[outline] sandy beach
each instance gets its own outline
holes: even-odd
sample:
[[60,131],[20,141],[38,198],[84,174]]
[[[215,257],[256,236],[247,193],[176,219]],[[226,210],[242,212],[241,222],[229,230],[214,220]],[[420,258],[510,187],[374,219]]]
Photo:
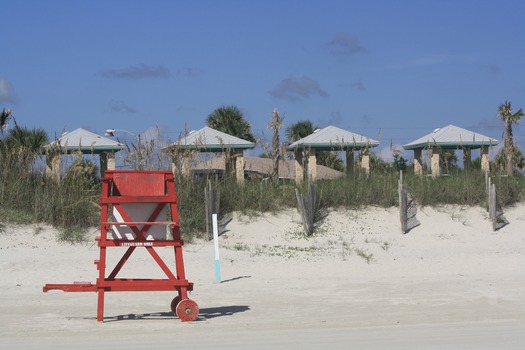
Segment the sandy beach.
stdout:
[[[184,246],[186,277],[196,285],[190,297],[198,303],[200,311],[197,321],[184,323],[169,311],[173,293],[156,292],[106,293],[104,323],[96,321],[97,293],[42,292],[45,283],[96,282],[97,271],[93,261],[98,258],[99,251],[94,239],[100,233],[94,228],[86,243],[73,245],[57,242],[55,230],[44,226],[6,226],[0,237],[0,263],[2,274],[0,289],[0,349],[36,349],[149,348],[166,349],[181,346],[194,348],[273,349],[523,349],[525,345],[525,203],[503,210],[510,224],[494,232],[484,208],[453,206],[418,208],[417,218],[422,224],[406,234],[401,233],[398,208],[366,208],[358,210],[332,210],[313,237],[304,237],[299,215],[295,209],[262,216],[235,215],[226,233],[220,236],[221,284],[215,281],[213,241],[197,240]],[[164,275],[148,254],[137,249],[119,276],[134,278],[160,278]],[[123,248],[113,248],[108,255],[108,266],[113,266],[123,253]],[[157,251],[168,263],[173,261],[172,249],[161,248]]]

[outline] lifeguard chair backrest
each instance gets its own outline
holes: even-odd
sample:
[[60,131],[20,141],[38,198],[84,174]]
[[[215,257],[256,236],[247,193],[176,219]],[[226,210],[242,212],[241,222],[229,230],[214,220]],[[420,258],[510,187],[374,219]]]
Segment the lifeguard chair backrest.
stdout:
[[158,196],[167,194],[166,183],[166,173],[157,171],[120,171],[118,172],[114,172],[113,177],[113,183],[112,196]]

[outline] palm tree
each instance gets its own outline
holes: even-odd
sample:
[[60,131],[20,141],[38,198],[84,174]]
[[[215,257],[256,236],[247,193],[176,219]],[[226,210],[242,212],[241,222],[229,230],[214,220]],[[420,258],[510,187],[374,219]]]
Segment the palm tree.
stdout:
[[[301,120],[291,125],[286,128],[286,135],[288,142],[292,143],[309,135],[313,134],[318,127],[314,126],[312,122],[308,120]],[[344,165],[343,161],[339,158],[335,152],[329,151],[318,151],[316,158],[316,164],[323,165],[339,171],[344,171]]]
[[307,120],[303,120],[295,123],[291,125],[286,128],[286,136],[288,141],[292,143],[309,135],[314,133],[316,128],[311,121]]
[[518,123],[521,119],[521,117],[525,115],[521,108],[514,114],[512,108],[510,101],[506,101],[498,107],[498,114],[499,118],[503,120],[505,124],[505,141],[504,146],[506,158],[506,170],[508,175],[512,177],[513,171],[513,160],[514,148],[512,126],[513,123]]
[[[314,126],[312,122],[308,120],[301,120],[287,127],[285,131],[287,140],[286,142],[290,144],[303,138],[315,132]],[[302,157],[303,167],[306,166],[305,150],[302,150]],[[315,162],[318,163],[318,160]]]
[[[524,169],[525,167],[525,157],[521,151],[518,147],[514,147],[513,150],[513,164],[520,169]],[[493,162],[496,168],[501,170],[505,170],[507,162],[506,157],[505,150],[503,147],[494,158]]]
[[273,166],[272,173],[270,177],[274,180],[277,180],[279,177],[279,161],[281,157],[280,152],[280,143],[279,132],[281,128],[283,123],[282,124],[283,119],[280,115],[277,109],[274,109],[272,114],[273,116],[272,120],[268,126],[268,129],[273,130],[272,144],[271,157],[273,161]]
[[3,145],[2,150],[6,155],[8,151],[11,154],[16,154],[17,163],[26,168],[30,168],[36,157],[42,153],[43,148],[48,142],[48,136],[44,129],[38,128],[34,129],[30,129],[16,125],[10,130],[6,138],[2,141]]
[[40,128],[29,129],[25,127],[21,127],[17,125],[9,133],[6,139],[7,144],[11,146],[11,147],[22,148],[30,152],[35,153],[40,152],[42,147],[43,146],[48,143],[48,138],[47,134],[45,130]]
[[240,138],[252,142],[257,142],[252,132],[250,123],[245,119],[243,113],[235,106],[223,106],[216,109],[207,117],[207,126],[217,130]]
[[11,115],[11,110],[9,109],[4,108],[0,114],[0,134],[3,134],[5,129],[7,129],[7,122],[9,118]]

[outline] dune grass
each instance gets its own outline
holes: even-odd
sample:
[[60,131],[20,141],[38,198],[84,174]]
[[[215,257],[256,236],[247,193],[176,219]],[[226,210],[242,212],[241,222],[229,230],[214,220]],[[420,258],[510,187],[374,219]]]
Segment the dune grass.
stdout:
[[[32,169],[30,160],[37,156],[23,157],[4,151],[0,152],[0,224],[12,223],[19,224],[48,224],[58,228],[61,232],[60,239],[71,241],[81,240],[86,229],[100,226],[100,208],[99,201],[101,189],[100,182],[92,163],[81,161],[74,164],[61,181],[54,181],[38,171]],[[398,205],[398,172],[391,170],[374,173],[368,176],[358,173],[334,180],[317,182],[317,195],[320,208],[357,208],[367,206],[389,207]],[[458,171],[452,175],[435,178],[414,175],[410,171],[403,177],[410,193],[420,206],[433,206],[443,204],[477,205],[486,206],[485,175],[480,171]],[[225,212],[238,211],[253,215],[263,212],[276,212],[284,208],[297,207],[295,187],[304,193],[306,184],[273,184],[256,179],[246,180],[242,186],[232,179],[215,180],[214,185],[219,186],[221,194],[221,210]],[[206,181],[176,175],[176,187],[179,198],[178,206],[182,232],[186,235],[187,240],[205,233],[205,216],[204,193]],[[523,200],[525,191],[525,178],[520,173],[512,177],[492,175],[492,181],[496,184],[499,204],[504,207]]]

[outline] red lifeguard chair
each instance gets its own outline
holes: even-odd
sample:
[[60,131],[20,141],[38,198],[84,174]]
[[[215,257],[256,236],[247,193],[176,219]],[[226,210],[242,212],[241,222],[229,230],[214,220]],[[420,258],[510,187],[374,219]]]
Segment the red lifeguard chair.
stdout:
[[[94,261],[99,273],[96,283],[76,282],[72,284],[46,284],[43,288],[44,293],[50,290],[61,290],[65,292],[98,292],[97,321],[104,321],[104,294],[108,292],[141,291],[175,291],[178,295],[171,301],[171,310],[183,321],[192,321],[197,318],[199,311],[197,304],[188,298],[188,291],[193,290],[193,284],[186,279],[182,251],[183,241],[181,237],[174,180],[173,174],[169,171],[110,170],[105,172],[102,182],[102,194],[100,200],[102,206],[101,221],[101,234],[96,240],[100,249],[100,258]],[[119,272],[132,254],[138,248],[145,248],[167,277],[162,279],[126,278],[116,278]],[[107,248],[127,247],[126,251],[111,272],[106,276],[106,262]],[[156,251],[154,247],[173,247],[175,256],[175,272],[169,268]],[[168,237],[170,232],[173,237]]]

